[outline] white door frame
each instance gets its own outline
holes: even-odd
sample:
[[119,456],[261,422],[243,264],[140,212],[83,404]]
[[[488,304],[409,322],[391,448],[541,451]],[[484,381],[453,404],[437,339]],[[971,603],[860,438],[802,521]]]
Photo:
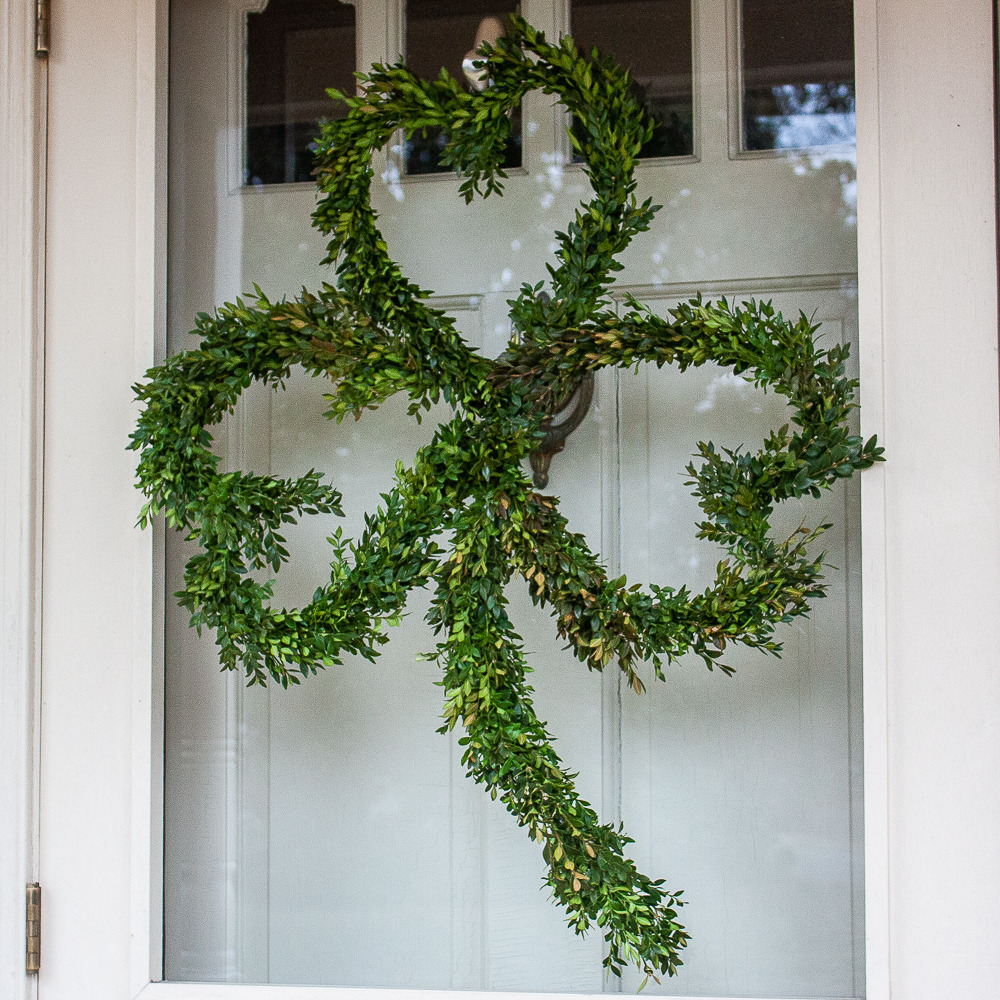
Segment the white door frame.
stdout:
[[[42,707],[39,874],[44,889],[41,998],[285,1000],[384,996],[388,991],[150,983],[159,968],[161,674],[155,536],[133,529],[139,504],[125,439],[136,414],[128,387],[163,352],[165,268],[166,3],[161,0],[54,4],[50,63],[46,245],[44,581],[40,630],[35,605],[38,498],[39,310],[30,290],[38,287],[39,182],[36,134],[17,109],[38,89],[38,69],[20,50],[34,2],[0,0],[4,66],[0,147],[2,245],[4,491],[2,508],[4,592],[0,783],[0,992],[30,996],[34,982],[20,971],[18,905],[31,865],[34,652],[41,641]],[[856,0],[862,428],[887,445],[889,462],[863,478],[866,894],[868,998],[989,997],[1000,993],[1000,650],[995,634],[1000,594],[1000,429],[998,425],[997,298],[993,124],[992,9],[982,1]]]
[[34,53],[34,4],[18,0],[0,0],[0,470],[0,772],[0,996],[29,996],[35,984],[25,980],[24,885],[38,878],[38,787],[37,776],[40,700],[40,653],[42,388],[44,293],[45,157],[47,64]]

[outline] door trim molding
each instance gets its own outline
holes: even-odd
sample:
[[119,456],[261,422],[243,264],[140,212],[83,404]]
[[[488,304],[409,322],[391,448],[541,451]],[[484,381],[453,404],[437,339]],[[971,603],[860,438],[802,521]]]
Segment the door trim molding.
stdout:
[[[886,495],[884,469],[869,469],[862,481],[862,551],[863,703],[865,808],[864,812],[866,949],[866,997],[870,1000],[890,1000],[892,985],[890,954],[890,874],[888,649],[887,645],[888,591],[887,523],[890,516]],[[881,442],[892,448],[892,441],[886,441],[886,416],[884,404],[885,356],[882,301],[884,278],[882,269],[881,122],[879,19],[880,0],[857,0],[855,11],[855,70],[857,107],[862,111],[856,119],[858,198],[859,333],[861,421],[862,437],[878,432]]]
[[685,299],[696,296],[700,293],[706,298],[724,295],[729,296],[761,296],[788,292],[829,291],[849,291],[857,289],[858,277],[853,271],[844,273],[795,275],[746,279],[724,279],[700,282],[670,282],[634,284],[615,284],[610,290],[611,297],[616,301],[623,301],[629,294],[642,301]]

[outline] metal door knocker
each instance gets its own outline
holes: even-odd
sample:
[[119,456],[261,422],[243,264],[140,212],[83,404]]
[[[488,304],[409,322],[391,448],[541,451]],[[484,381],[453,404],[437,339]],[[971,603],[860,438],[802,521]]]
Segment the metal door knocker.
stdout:
[[554,455],[562,451],[569,436],[583,421],[592,402],[594,387],[594,372],[587,372],[583,377],[557,399],[552,413],[543,423],[546,433],[539,447],[530,453],[529,459],[533,474],[534,487],[541,489],[548,485],[550,464]]

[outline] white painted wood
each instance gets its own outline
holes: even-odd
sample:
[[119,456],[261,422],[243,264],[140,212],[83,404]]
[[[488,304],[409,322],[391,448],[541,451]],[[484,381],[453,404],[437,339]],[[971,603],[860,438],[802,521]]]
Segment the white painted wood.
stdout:
[[36,995],[37,978],[24,972],[24,884],[38,879],[38,756],[40,696],[39,633],[41,578],[42,421],[43,384],[46,63],[34,55],[34,3],[27,0],[5,0],[0,3],[0,341],[0,739],[0,996],[25,999]]
[[[889,812],[886,629],[888,607],[886,541],[890,512],[886,504],[884,467],[867,471],[862,482],[863,621],[864,663],[863,667],[865,828],[866,1000],[889,1000],[891,995],[889,953],[890,914],[889,905],[890,862],[888,832]],[[855,60],[859,189],[858,196],[859,311],[861,431],[865,438],[876,432],[885,446],[886,427],[884,405],[885,380],[882,302],[883,293],[880,178],[880,138],[882,113],[879,86],[878,0],[857,0],[855,14]]]
[[[158,520],[146,538],[136,538],[138,572],[134,585],[134,606],[145,611],[146,621],[137,618],[133,623],[132,697],[132,787],[156,789],[155,795],[132,797],[132,849],[130,913],[143,920],[144,933],[132,933],[130,947],[130,987],[133,992],[162,975],[163,755],[163,660],[164,542],[162,521]],[[136,110],[153,108],[153,115],[137,114],[135,140],[136,201],[135,206],[135,308],[136,368],[142,371],[166,356],[166,309],[167,231],[162,224],[167,208],[167,145],[168,9],[163,3],[136,8],[135,51]]]
[[[990,631],[997,602],[996,344],[990,31],[986,6],[859,0],[857,9],[863,427],[884,436],[894,462],[864,480],[868,992],[869,997],[992,997],[999,989],[995,845],[998,841],[996,654]],[[134,820],[132,803],[154,802],[151,771],[131,767],[133,699],[131,695],[132,645],[117,640],[149,617],[132,584],[143,576],[133,552],[135,499],[121,443],[134,417],[122,387],[139,375],[136,353],[153,354],[153,331],[135,331],[134,280],[153,280],[155,267],[138,262],[135,205],[155,203],[155,191],[136,189],[136,124],[155,120],[155,106],[136,106],[135,61],[155,59],[137,49],[133,11],[151,12],[149,0],[127,9],[94,1],[85,6],[55,4],[53,82],[58,105],[51,132],[49,307],[53,324],[47,397],[46,618],[42,831],[46,916],[41,986],[45,997],[130,998],[129,941],[146,948],[151,915],[139,901],[129,918],[131,872],[147,871],[146,819]],[[172,985],[147,986],[142,995],[166,1000],[331,997],[343,990]],[[144,684],[154,675],[151,654],[135,665]],[[953,317],[943,334],[944,305]],[[80,163],[102,165],[81,174]]]
[[[778,631],[785,648],[780,661],[741,650],[728,650],[726,661],[738,670],[734,678],[710,674],[696,661],[665,668],[666,685],[645,674],[649,692],[641,698],[623,690],[623,819],[635,841],[634,855],[644,870],[669,871],[670,884],[684,887],[688,905],[681,915],[693,938],[677,980],[665,992],[765,995],[780,981],[782,992],[856,997],[863,992],[864,933],[860,766],[861,752],[860,632],[851,628],[860,612],[857,481],[818,500],[781,504],[774,517],[774,537],[786,537],[800,524],[832,523],[820,546],[829,552],[828,598],[816,604],[809,619]],[[759,393],[712,364],[682,374],[668,368],[622,372],[622,447],[623,569],[631,579],[684,584],[699,593],[713,578],[719,551],[696,540],[688,528],[701,514],[680,475],[700,439],[712,439],[717,447],[754,446],[790,416],[780,397]],[[786,316],[815,315],[828,342],[856,342],[855,283],[813,276],[798,290],[788,278],[756,288],[756,298],[770,298]],[[660,290],[654,309],[667,309],[670,296]],[[635,989],[642,979],[629,973],[624,988]],[[732,297],[732,290],[721,286],[713,293]]]
[[1000,762],[1000,656],[992,636],[1000,597],[1000,505],[998,501],[997,324],[991,5],[862,0],[857,4],[860,293],[864,432],[878,432],[891,460],[864,480],[866,762],[870,927],[869,998],[990,997],[1000,992]]

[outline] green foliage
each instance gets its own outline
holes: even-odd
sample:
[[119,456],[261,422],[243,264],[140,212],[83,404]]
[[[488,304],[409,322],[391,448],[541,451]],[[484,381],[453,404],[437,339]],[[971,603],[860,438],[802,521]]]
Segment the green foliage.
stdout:
[[[442,665],[445,730],[460,725],[467,773],[497,797],[543,849],[550,887],[578,934],[597,923],[609,947],[604,965],[616,975],[631,962],[650,975],[675,974],[688,935],[676,920],[679,895],[639,872],[625,854],[630,838],[601,821],[579,794],[532,705],[524,652],[507,613],[504,586],[516,575],[527,580],[534,602],[551,609],[559,633],[590,670],[616,664],[638,693],[637,660],[651,661],[659,678],[664,664],[692,651],[712,669],[730,642],[778,653],[775,625],[808,613],[811,600],[824,596],[823,561],[807,548],[826,525],[774,542],[768,534],[774,503],[820,491],[881,459],[881,449],[851,434],[846,424],[857,383],[845,376],[846,346],[818,349],[807,317],[789,323],[768,304],[690,301],[660,319],[631,300],[624,316],[615,315],[607,295],[619,254],[649,223],[657,207],[635,198],[634,165],[649,132],[624,72],[609,61],[583,59],[567,38],[554,45],[519,18],[508,37],[480,52],[492,83],[483,93],[469,93],[443,72],[435,81],[418,80],[403,65],[373,67],[346,118],[325,125],[319,145],[317,227],[329,236],[327,261],[337,263],[338,285],[273,303],[262,291],[197,318],[201,347],[171,357],[134,390],[145,405],[130,447],[140,452],[138,480],[148,498],[140,523],[158,514],[199,544],[178,596],[195,626],[215,629],[222,667],[244,669],[251,683],[292,684],[350,653],[373,659],[413,588],[435,588],[429,620],[442,638],[429,656]],[[570,533],[554,498],[537,494],[520,465],[539,440],[545,408],[589,370],[650,362],[684,369],[712,361],[786,397],[796,415],[755,453],[700,447],[702,461],[687,468],[705,517],[697,532],[727,550],[713,586],[701,594],[610,578],[581,535]],[[461,173],[464,198],[502,192],[502,161],[513,108],[534,89],[557,95],[580,123],[573,133],[594,193],[558,239],[558,264],[550,269],[550,299],[525,285],[510,311],[520,337],[497,362],[476,354],[389,258],[370,203],[371,157],[398,129],[440,128],[451,138],[443,156]],[[331,536],[331,577],[301,610],[271,608],[271,583],[257,583],[250,571],[279,568],[288,556],[280,530],[303,514],[340,512],[340,495],[312,472],[295,481],[217,471],[209,432],[253,379],[280,386],[294,364],[331,381],[328,417],[358,416],[397,392],[407,393],[414,416],[443,398],[456,412],[397,479],[357,541]]]

